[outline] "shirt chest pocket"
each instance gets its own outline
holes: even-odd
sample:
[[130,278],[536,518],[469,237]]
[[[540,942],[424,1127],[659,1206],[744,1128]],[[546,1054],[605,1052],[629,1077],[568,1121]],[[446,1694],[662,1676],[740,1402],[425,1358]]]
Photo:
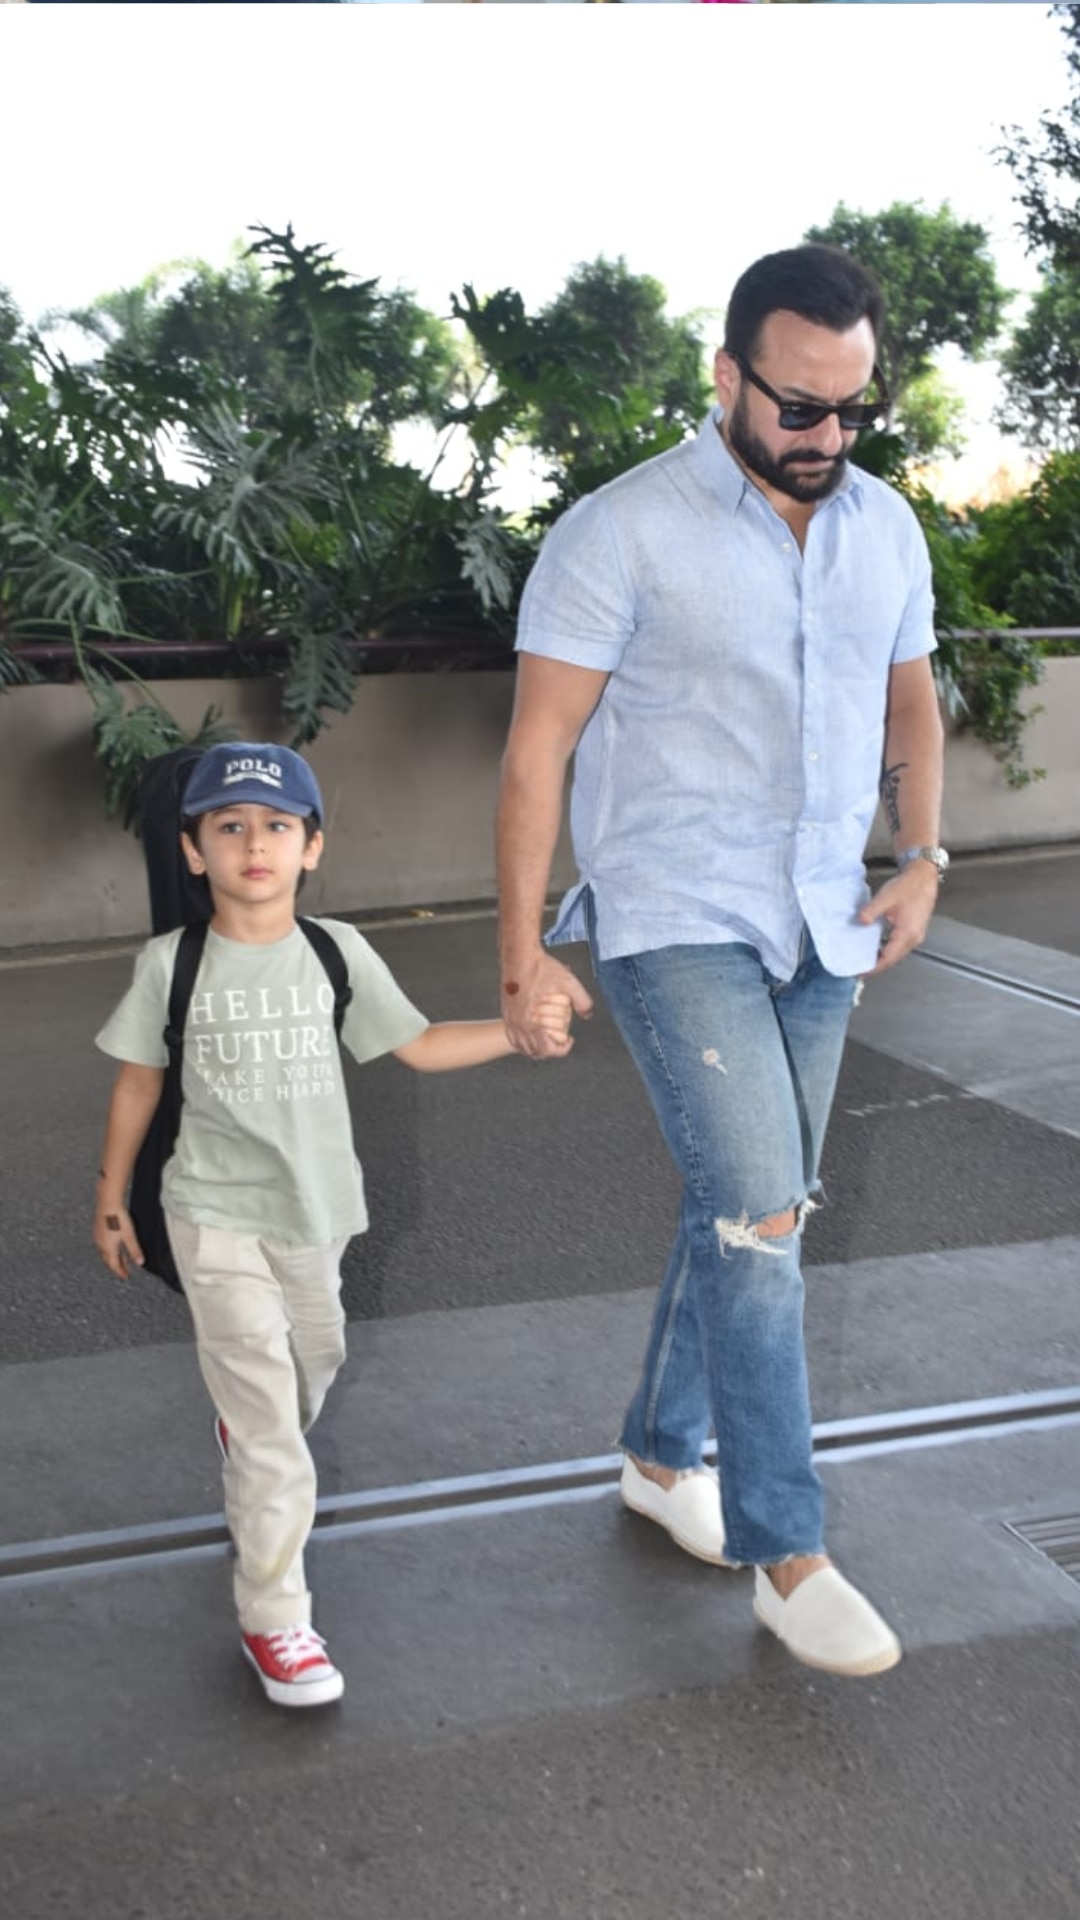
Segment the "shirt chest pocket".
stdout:
[[873,688],[880,689],[880,706],[884,703],[896,631],[896,626],[883,620],[847,627],[830,626],[825,641],[824,666],[829,683],[835,687],[857,687],[863,697],[871,697]]
[[823,652],[831,676],[846,682],[879,682],[884,689],[907,603],[909,582],[897,556],[885,548],[865,543],[867,549],[846,553],[844,568],[818,575],[812,567],[807,570],[803,615],[808,653]]

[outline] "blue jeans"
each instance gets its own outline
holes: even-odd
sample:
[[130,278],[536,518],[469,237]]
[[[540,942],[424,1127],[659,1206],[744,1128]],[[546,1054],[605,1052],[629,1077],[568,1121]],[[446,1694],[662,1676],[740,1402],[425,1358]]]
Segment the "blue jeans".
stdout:
[[[606,961],[593,957],[598,983],[648,1089],[665,1141],[685,1184],[676,1237],[658,1300],[640,1383],[626,1415],[620,1443],[638,1458],[678,1470],[700,1466],[704,1440],[715,1429],[728,1557],[739,1564],[764,1565],[823,1550],[823,1497],[812,1459],[811,1422],[803,1334],[802,1218],[818,1187],[819,1159],[857,983],[825,973],[807,932],[798,969],[790,983],[776,981],[749,944],[678,946]],[[754,1226],[795,1209],[795,1231],[775,1237],[757,1236]]]

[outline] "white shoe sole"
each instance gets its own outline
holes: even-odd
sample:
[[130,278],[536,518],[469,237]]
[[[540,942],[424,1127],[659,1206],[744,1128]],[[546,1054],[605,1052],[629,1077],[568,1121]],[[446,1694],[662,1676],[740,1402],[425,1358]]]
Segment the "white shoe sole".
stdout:
[[841,1677],[865,1677],[888,1671],[898,1664],[903,1654],[898,1638],[876,1609],[830,1564],[810,1574],[785,1601],[776,1594],[764,1569],[755,1569],[754,1616],[800,1664]]
[[840,1677],[865,1677],[890,1670],[900,1663],[903,1650],[898,1646],[884,1649],[860,1662],[837,1664],[796,1649],[776,1631],[772,1623],[755,1601],[753,1605],[754,1614],[759,1624],[766,1628],[792,1658],[802,1665]]
[[323,1679],[306,1682],[283,1683],[275,1681],[264,1673],[255,1657],[242,1641],[241,1646],[244,1657],[255,1673],[267,1696],[273,1703],[289,1708],[300,1708],[332,1703],[342,1697],[345,1688],[344,1677],[337,1671]]

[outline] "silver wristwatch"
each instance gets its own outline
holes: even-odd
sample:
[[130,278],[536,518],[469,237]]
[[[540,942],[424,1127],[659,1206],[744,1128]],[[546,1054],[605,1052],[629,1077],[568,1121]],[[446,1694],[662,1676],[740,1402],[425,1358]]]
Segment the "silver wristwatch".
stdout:
[[936,868],[939,884],[943,882],[949,866],[949,854],[942,846],[915,846],[902,850],[896,857],[898,869],[902,871],[909,863],[917,859],[924,859]]

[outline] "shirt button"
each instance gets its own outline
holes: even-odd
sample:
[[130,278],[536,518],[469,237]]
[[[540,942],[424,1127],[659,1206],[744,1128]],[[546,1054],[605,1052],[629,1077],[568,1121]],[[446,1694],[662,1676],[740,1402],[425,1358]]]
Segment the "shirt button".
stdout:
[[811,751],[808,757],[811,762],[817,762],[820,757],[819,753],[816,751]]

